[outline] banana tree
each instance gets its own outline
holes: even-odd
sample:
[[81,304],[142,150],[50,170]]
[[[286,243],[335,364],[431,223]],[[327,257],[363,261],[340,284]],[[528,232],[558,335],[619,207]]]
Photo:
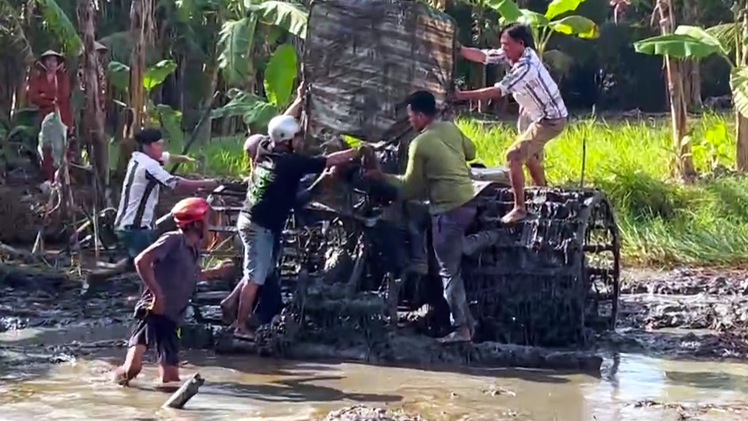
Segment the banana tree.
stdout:
[[[142,88],[145,93],[145,116],[150,124],[156,124],[162,127],[171,141],[180,144],[184,141],[184,135],[181,126],[181,113],[164,104],[155,105],[150,96],[177,68],[177,64],[171,60],[162,60],[147,69],[144,73],[142,81]],[[129,80],[130,68],[125,64],[113,60],[108,66],[108,73],[110,82],[114,88],[126,93],[129,91]]]
[[246,86],[248,80],[253,76],[255,64],[253,60],[256,45],[255,38],[261,27],[279,28],[301,39],[305,39],[307,24],[307,12],[301,4],[274,0],[250,0],[236,1],[229,1],[232,16],[225,21],[220,32],[219,48],[221,52],[219,56],[219,66],[222,70],[225,78],[230,86]]
[[294,46],[287,44],[283,44],[276,49],[267,66],[264,81],[264,85],[267,101],[252,93],[234,88],[229,91],[230,102],[223,107],[213,110],[211,118],[215,119],[228,117],[241,116],[246,125],[262,130],[266,127],[270,119],[281,112],[291,101],[293,97],[293,89],[297,76],[298,59]]
[[486,5],[500,14],[503,23],[515,22],[529,26],[532,30],[538,54],[547,63],[553,64],[556,69],[564,73],[570,71],[570,57],[558,50],[546,51],[549,40],[556,33],[569,36],[575,36],[582,39],[595,39],[599,37],[600,33],[598,25],[588,18],[578,15],[571,15],[561,16],[576,10],[585,0],[554,0],[550,2],[544,15],[527,9],[521,9],[513,0],[486,0]]
[[677,28],[673,34],[654,37],[642,40],[634,44],[635,50],[640,53],[652,55],[665,55],[679,59],[691,59],[700,60],[713,55],[717,55],[725,59],[731,67],[730,83],[736,119],[736,150],[737,154],[736,165],[738,171],[744,173],[748,168],[748,17],[744,7],[736,8],[736,23],[721,24],[707,29],[698,27],[682,25]]

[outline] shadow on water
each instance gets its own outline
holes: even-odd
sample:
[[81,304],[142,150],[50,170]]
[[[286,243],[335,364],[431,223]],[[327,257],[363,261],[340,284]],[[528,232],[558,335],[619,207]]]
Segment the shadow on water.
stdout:
[[742,393],[748,393],[748,375],[741,375],[730,373],[709,371],[693,372],[665,371],[665,376],[669,382],[680,385],[703,389],[716,389],[730,391],[736,391]]
[[219,382],[213,383],[201,393],[251,398],[259,401],[268,402],[326,402],[346,400],[351,400],[359,402],[380,402],[389,403],[401,401],[402,397],[398,395],[386,395],[362,393],[347,393],[335,388],[307,383],[313,381],[339,381],[345,378],[341,376],[314,376],[305,378],[278,380],[274,381],[270,384],[260,385],[253,385],[230,382]]

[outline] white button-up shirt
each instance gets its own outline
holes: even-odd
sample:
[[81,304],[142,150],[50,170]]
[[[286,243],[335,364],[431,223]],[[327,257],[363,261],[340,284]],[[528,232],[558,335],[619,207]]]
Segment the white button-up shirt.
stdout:
[[494,64],[503,63],[511,66],[509,71],[502,80],[494,85],[501,89],[504,95],[511,94],[520,106],[520,113],[535,122],[545,119],[560,119],[568,117],[568,112],[557,85],[534,50],[527,47],[517,62],[510,64],[502,49],[481,50],[486,56],[486,64]]

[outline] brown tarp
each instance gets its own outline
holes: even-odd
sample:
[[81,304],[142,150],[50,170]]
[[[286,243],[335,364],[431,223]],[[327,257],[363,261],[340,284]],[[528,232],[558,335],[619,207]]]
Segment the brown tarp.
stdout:
[[304,79],[309,85],[305,108],[307,131],[309,137],[320,140],[327,140],[339,134],[345,134],[370,142],[395,139],[409,130],[405,100],[409,93],[421,89],[431,91],[436,97],[438,107],[444,107],[448,93],[452,90],[457,26],[451,17],[416,1],[388,0],[316,0],[311,7],[304,57]]

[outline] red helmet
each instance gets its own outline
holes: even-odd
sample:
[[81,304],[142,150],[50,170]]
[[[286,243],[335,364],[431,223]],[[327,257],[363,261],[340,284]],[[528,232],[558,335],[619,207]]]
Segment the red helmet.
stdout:
[[204,222],[211,208],[210,204],[204,198],[196,198],[187,198],[180,201],[173,207],[171,214],[179,228],[183,228],[194,222]]

